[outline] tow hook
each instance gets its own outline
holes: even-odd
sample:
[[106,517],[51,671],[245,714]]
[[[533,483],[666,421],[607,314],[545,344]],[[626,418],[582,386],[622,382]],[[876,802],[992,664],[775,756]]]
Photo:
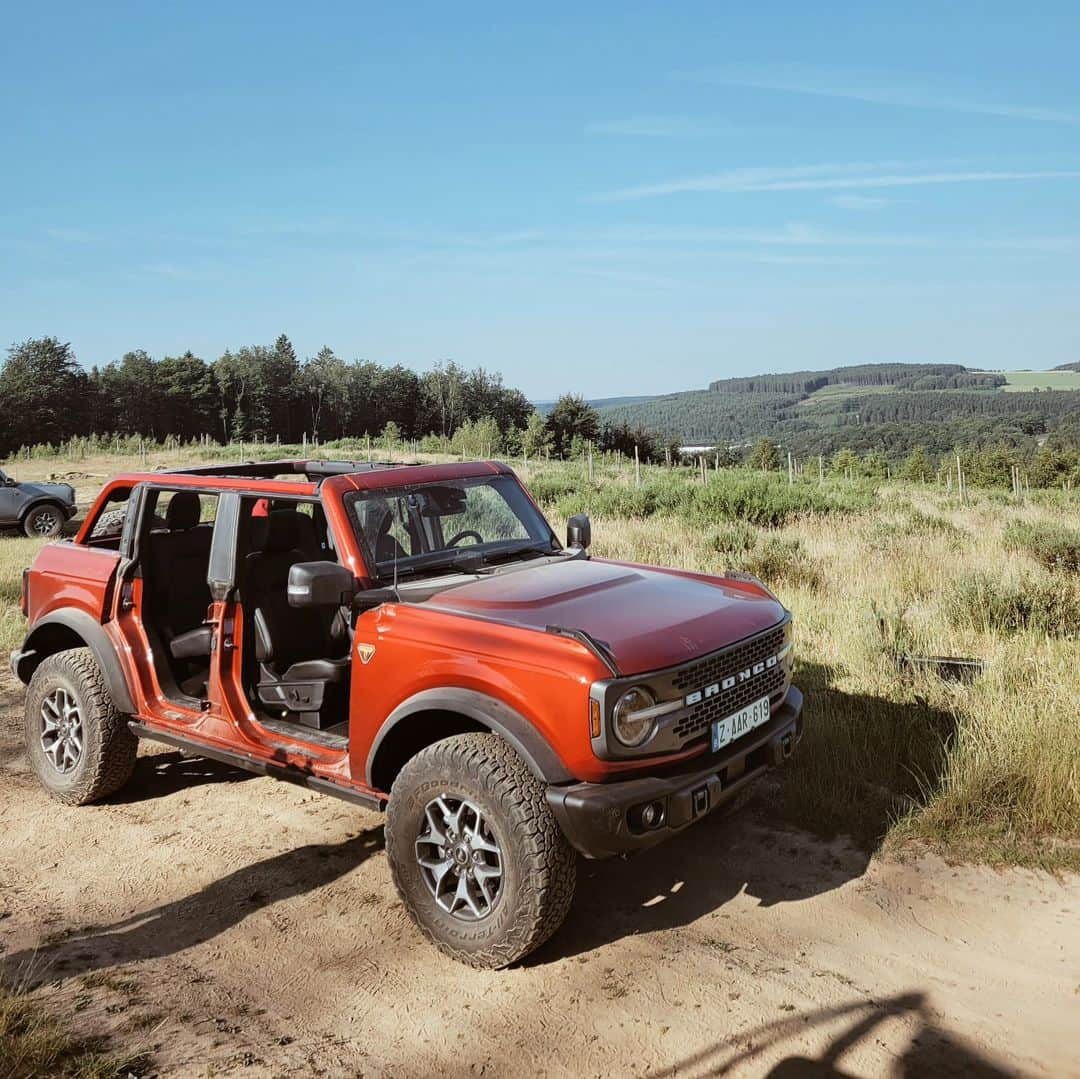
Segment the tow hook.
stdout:
[[782,758],[786,760],[791,756],[793,745],[793,735],[789,733],[784,735],[781,741],[781,750]]

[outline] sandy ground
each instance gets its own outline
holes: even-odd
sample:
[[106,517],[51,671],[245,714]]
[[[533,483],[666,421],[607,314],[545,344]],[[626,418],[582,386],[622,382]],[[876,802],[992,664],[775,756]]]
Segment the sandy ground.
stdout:
[[381,818],[294,787],[144,745],[132,785],[109,804],[75,810],[50,802],[29,774],[21,746],[22,689],[6,672],[0,676],[0,958],[8,975],[20,974],[81,1032],[116,1031],[120,1044],[153,1047],[157,1075],[367,1075],[778,1076],[1080,1075],[1080,882],[1024,872],[951,867],[931,857],[905,864],[873,860],[842,842],[826,843],[766,825],[751,806],[730,817],[709,819],[665,847],[629,862],[582,863],[576,902],[564,930],[521,968],[501,973],[472,972],[424,944],[396,901],[383,852]]

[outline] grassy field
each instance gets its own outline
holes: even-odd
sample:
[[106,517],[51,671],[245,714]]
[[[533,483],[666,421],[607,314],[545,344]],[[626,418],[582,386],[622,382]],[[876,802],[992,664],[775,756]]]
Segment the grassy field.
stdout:
[[884,393],[897,392],[895,386],[889,385],[860,385],[840,383],[823,386],[798,403],[800,407],[812,407],[846,398],[876,395]]
[[[728,567],[756,573],[793,609],[797,631],[797,681],[807,695],[807,734],[799,753],[765,795],[775,813],[825,834],[848,833],[867,844],[898,850],[915,840],[956,858],[1080,869],[1080,535],[1077,493],[1041,492],[1020,506],[1001,492],[978,492],[963,506],[942,489],[927,486],[797,482],[745,472],[713,474],[707,487],[688,470],[643,469],[643,486],[636,487],[632,465],[597,464],[592,482],[578,464],[531,464],[523,475],[561,533],[567,514],[582,509],[592,512],[595,555],[718,573]],[[0,542],[0,646],[11,648],[24,630],[16,604],[19,574],[39,542],[6,536]],[[137,460],[98,459],[83,461],[30,461],[19,465],[24,478],[65,475],[85,502],[110,472],[139,466]],[[899,658],[908,655],[972,657],[985,662],[984,671],[969,682],[951,681]]]
[[1072,371],[1012,371],[1003,373],[1007,380],[1004,390],[1009,391],[1029,391],[1034,389],[1075,390],[1080,389],[1080,372]]

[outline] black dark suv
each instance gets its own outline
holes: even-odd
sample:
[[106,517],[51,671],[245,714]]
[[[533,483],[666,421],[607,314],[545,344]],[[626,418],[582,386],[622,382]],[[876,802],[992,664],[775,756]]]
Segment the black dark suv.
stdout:
[[76,514],[75,491],[71,485],[64,483],[21,483],[9,477],[0,469],[0,529],[20,528],[30,537],[49,538],[59,534],[64,523]]

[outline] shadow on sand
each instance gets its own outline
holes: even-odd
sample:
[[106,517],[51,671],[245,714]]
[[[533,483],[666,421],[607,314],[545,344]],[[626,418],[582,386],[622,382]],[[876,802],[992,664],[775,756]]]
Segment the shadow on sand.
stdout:
[[255,773],[206,758],[185,756],[177,751],[138,756],[132,777],[122,789],[108,799],[109,803],[119,805],[151,800],[202,785],[240,783],[257,777]]
[[342,877],[384,846],[382,826],[336,844],[314,844],[291,850],[234,871],[193,894],[103,927],[88,927],[44,946],[5,957],[0,966],[5,981],[30,988],[57,979],[81,976],[100,969],[168,956],[201,944],[221,934],[264,907],[315,890]]
[[[872,1036],[881,1025],[892,1019],[914,1018],[919,1024],[907,1048],[891,1062],[889,1074],[897,1079],[923,1079],[930,1076],[954,1077],[968,1079],[1011,1079],[1013,1074],[992,1063],[935,1024],[923,993],[913,992],[878,1001],[864,1001],[808,1012],[738,1032],[738,1049],[733,1051],[732,1042],[716,1043],[645,1078],[656,1079],[672,1075],[695,1077],[753,1074],[775,1079],[845,1079],[852,1074],[840,1068],[842,1056]],[[815,1027],[850,1019],[851,1025],[836,1036],[816,1059],[795,1053],[782,1059],[767,1072],[762,1071],[762,1057],[787,1040],[802,1041]]]
[[[917,699],[904,703],[835,689],[835,671],[820,664],[801,664],[796,679],[806,696],[805,736],[792,761],[761,783],[749,800],[710,815],[656,847],[625,860],[580,861],[578,891],[567,925],[527,963],[542,963],[592,950],[623,936],[686,925],[719,908],[741,893],[757,898],[763,906],[806,899],[835,889],[863,875],[878,841],[919,792],[937,786],[944,757],[943,749],[954,732],[955,718]],[[839,835],[854,836],[854,840],[829,838]]]

